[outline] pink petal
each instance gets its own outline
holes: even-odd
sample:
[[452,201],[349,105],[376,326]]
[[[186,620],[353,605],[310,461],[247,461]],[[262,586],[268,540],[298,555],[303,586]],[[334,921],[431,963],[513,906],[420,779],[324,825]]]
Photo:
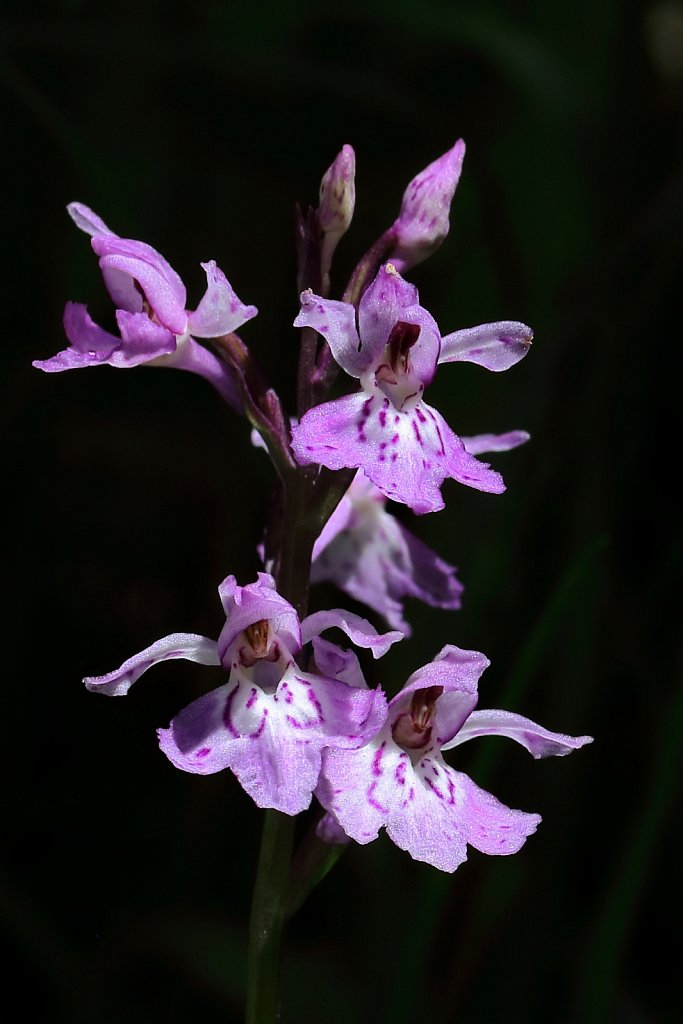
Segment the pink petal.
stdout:
[[527,442],[530,438],[530,434],[522,429],[499,434],[482,434],[470,437],[461,436],[461,440],[468,452],[472,455],[476,455],[494,452],[501,452],[511,450]]
[[273,807],[287,814],[297,814],[308,806],[319,776],[323,746],[336,744],[351,747],[362,743],[380,727],[386,714],[386,704],[380,691],[354,690],[342,683],[292,670],[285,673],[274,694],[268,694],[245,681],[231,682],[194,702],[176,716],[168,729],[159,731],[160,747],[177,768],[199,774],[211,774],[229,766],[258,807]]
[[532,330],[522,323],[509,321],[490,323],[452,333],[442,338],[439,363],[462,361],[473,362],[490,370],[498,372],[506,370],[522,359],[529,350],[533,336]]
[[410,182],[404,194],[399,216],[394,225],[397,238],[397,244],[391,258],[402,272],[427,258],[441,245],[449,230],[449,214],[451,202],[460,177],[465,151],[465,143],[460,138],[451,149],[429,165]]
[[433,732],[433,741],[440,747],[453,737],[461,728],[476,706],[478,698],[478,681],[491,662],[480,652],[462,649],[454,645],[445,645],[433,660],[414,672],[399,693],[390,702],[390,716],[392,723],[406,707],[415,692],[432,687],[440,687],[443,691],[436,704],[436,720]]
[[32,365],[46,372],[56,372],[93,365],[110,363],[114,354],[121,344],[121,340],[95,324],[89,315],[85,305],[78,303],[68,302],[65,307],[63,322],[66,335],[72,347],[62,351],[47,360],[36,360]]
[[444,749],[450,749],[477,736],[492,735],[503,736],[513,740],[526,748],[536,759],[551,756],[564,756],[594,741],[590,736],[574,737],[549,731],[529,719],[517,714],[502,710],[485,709],[473,712],[457,734],[448,742],[444,743]]
[[137,305],[131,306],[130,286],[126,285],[125,293],[121,291],[121,274],[127,275],[141,287],[147,300],[162,324],[175,334],[183,334],[187,327],[187,315],[185,311],[186,291],[180,277],[159,253],[146,243],[114,236],[95,235],[92,239],[92,247],[100,258],[100,265],[115,303],[134,312],[140,309]]
[[[330,580],[351,596],[367,605],[384,617],[391,626],[409,636],[410,628],[404,617],[403,599],[407,597],[417,598],[434,607],[454,610],[461,606],[462,585],[455,576],[456,570],[407,530],[374,497],[355,501],[348,495],[341,501],[345,503],[346,519],[332,534],[326,547],[319,546],[327,537],[325,530],[314,548],[315,559],[311,572],[311,581]],[[364,476],[376,495],[383,496]]]
[[219,661],[216,643],[208,638],[194,634],[176,633],[163,638],[127,660],[117,669],[105,675],[97,677],[86,677],[83,681],[87,689],[113,696],[123,695],[127,693],[131,685],[145,672],[154,665],[167,660],[182,659],[205,665],[219,665]]
[[369,478],[387,497],[408,505],[419,514],[439,510],[445,506],[440,491],[444,479],[450,477],[480,490],[499,494],[505,489],[501,476],[467,453],[460,439],[452,432],[438,412],[422,401],[407,412],[398,412],[380,392],[369,397],[364,391],[312,408],[292,430],[292,449],[300,464],[318,463],[333,469],[361,467]]
[[200,265],[205,271],[207,279],[207,289],[196,310],[188,314],[188,331],[199,338],[213,338],[233,332],[257,314],[257,307],[244,305],[238,297],[224,274],[213,260]]
[[382,266],[373,281],[364,293],[360,301],[358,315],[360,336],[363,354],[367,366],[375,365],[383,353],[390,334],[396,323],[403,318],[403,312],[419,305],[419,297],[416,287],[403,279],[391,262]]
[[174,352],[176,348],[176,338],[168,329],[154,322],[144,313],[134,313],[123,310],[117,310],[116,317],[122,340],[119,348],[113,354],[109,361],[111,365],[121,368],[127,368],[147,363]]
[[516,853],[524,844],[528,836],[534,833],[541,820],[540,815],[512,809],[501,803],[491,794],[477,786],[467,775],[455,771],[440,760],[440,777],[434,781],[447,796],[452,805],[454,818],[462,835],[468,844],[489,855],[507,855]]
[[426,758],[414,767],[406,767],[404,789],[408,794],[401,803],[395,806],[387,824],[387,834],[397,846],[410,854],[413,859],[427,863],[440,870],[451,873],[467,859],[466,841],[449,797],[448,787],[444,783],[442,773],[445,766],[440,758]]
[[316,673],[329,678],[339,680],[350,686],[360,688],[367,688],[367,684],[357,657],[353,650],[341,648],[335,644],[321,637],[312,637],[312,643]]
[[351,376],[358,377],[370,364],[371,356],[361,345],[356,326],[356,314],[353,305],[344,302],[322,298],[309,289],[302,292],[300,297],[301,309],[294,323],[294,327],[309,327],[315,330],[327,341],[335,361]]
[[403,639],[403,634],[398,631],[390,631],[380,635],[372,624],[360,616],[340,609],[318,611],[312,614],[302,621],[301,626],[302,645],[308,643],[313,637],[317,636],[325,630],[332,628],[339,628],[347,635],[356,646],[369,649],[375,659],[385,655],[393,643]]
[[296,654],[302,644],[299,620],[295,610],[276,590],[273,577],[266,573],[258,573],[258,581],[243,587],[238,585],[234,576],[227,577],[218,588],[227,620],[218,640],[218,648],[222,662],[228,667],[235,653],[233,646],[246,627],[261,620],[269,620],[271,632],[281,638],[290,654]]
[[85,205],[78,202],[73,202],[67,205],[67,211],[78,228],[88,234],[92,236],[99,234],[117,237],[113,231],[111,231],[98,215]]

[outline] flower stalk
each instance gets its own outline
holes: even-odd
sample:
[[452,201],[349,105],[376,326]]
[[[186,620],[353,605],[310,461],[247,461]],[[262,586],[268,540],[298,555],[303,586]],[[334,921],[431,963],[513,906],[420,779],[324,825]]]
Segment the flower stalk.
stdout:
[[258,865],[253,894],[249,934],[249,950],[248,955],[246,1024],[270,1024],[279,1018],[279,992],[280,950],[287,909],[287,892],[289,884],[295,818],[274,810],[266,810],[265,814]]
[[[89,236],[115,310],[118,335],[95,324],[83,303],[67,303],[63,320],[68,347],[34,366],[51,373],[98,365],[127,369],[142,365],[182,369],[207,378],[251,432],[254,443],[267,450],[279,478],[259,554],[262,571],[246,586],[228,574],[217,587],[225,619],[217,639],[180,631],[162,637],[107,674],[84,679],[89,691],[123,697],[142,675],[160,662],[182,659],[221,670],[222,683],[195,699],[157,733],[161,751],[176,768],[202,777],[228,768],[265,815],[250,918],[246,1010],[246,1024],[274,1024],[279,1018],[280,951],[285,924],[351,841],[365,846],[383,830],[400,849],[440,870],[453,873],[466,859],[469,846],[493,856],[518,852],[540,821],[540,815],[506,807],[443,757],[477,736],[505,736],[536,757],[565,756],[592,740],[555,733],[512,711],[478,708],[478,678],[489,663],[484,654],[447,644],[431,661],[409,675],[403,689],[389,702],[381,685],[370,689],[354,647],[380,658],[410,631],[402,600],[411,596],[438,608],[459,609],[463,587],[452,568],[385,510],[388,498],[422,515],[445,507],[441,487],[448,478],[490,494],[504,491],[503,479],[476,455],[509,450],[529,439],[523,430],[461,438],[423,397],[441,364],[469,362],[496,373],[510,369],[528,354],[533,332],[517,320],[498,321],[443,334],[405,273],[439,248],[448,233],[450,204],[461,173],[465,145],[461,140],[408,183],[398,217],[360,259],[340,299],[330,298],[333,253],[350,226],[355,206],[355,153],[346,144],[323,176],[318,207],[298,208],[297,231],[300,342],[296,412],[286,409],[236,330],[257,316],[256,307],[244,304],[213,259],[203,264],[207,287],[196,308],[189,308],[184,283],[163,256],[146,243],[116,235],[95,212],[77,202],[68,208],[75,225]],[[308,613],[310,580],[330,579],[396,628],[381,634],[368,619],[339,607]],[[293,856],[295,820],[316,798],[325,813]],[[331,628],[346,634],[346,647],[320,635]],[[329,395],[340,371],[344,381]]]

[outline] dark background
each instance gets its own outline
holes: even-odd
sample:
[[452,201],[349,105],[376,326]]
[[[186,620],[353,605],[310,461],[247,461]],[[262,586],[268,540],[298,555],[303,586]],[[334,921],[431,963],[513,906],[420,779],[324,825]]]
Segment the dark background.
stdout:
[[[265,458],[252,452],[247,428],[198,377],[155,370],[91,370],[47,377],[29,366],[61,349],[63,301],[87,301],[96,320],[113,322],[95,258],[63,209],[72,198],[89,204],[121,235],[143,239],[161,250],[186,281],[191,305],[204,290],[199,261],[215,257],[243,299],[261,312],[241,333],[289,402],[296,348],[293,202],[315,200],[320,176],[344,142],[353,143],[358,159],[356,221],[338,250],[334,295],[364,249],[392,222],[409,179],[462,135],[469,146],[446,245],[411,275],[445,331],[500,318],[524,319],[537,331],[530,357],[503,376],[469,366],[444,367],[427,396],[459,433],[529,429],[532,443],[495,461],[509,487],[500,498],[445,484],[446,511],[406,523],[459,568],[467,593],[459,614],[409,607],[416,635],[369,672],[392,692],[447,641],[485,651],[493,663],[481,683],[482,706],[511,708],[562,732],[594,734],[596,743],[568,758],[535,762],[517,746],[484,740],[463,748],[456,763],[511,806],[543,813],[543,826],[515,858],[472,857],[453,877],[414,863],[386,839],[349,850],[296,919],[286,940],[285,1021],[414,1021],[657,1022],[675,1020],[681,967],[665,929],[681,930],[680,833],[674,832],[680,792],[683,708],[677,640],[681,537],[673,494],[680,457],[668,451],[678,428],[682,212],[683,6],[601,0],[452,3],[152,2],[3,4],[0,21],[4,255],[2,425],[6,563],[2,851],[0,858],[5,1007],[18,995],[21,1015],[50,1022],[237,1021],[241,1018],[246,926],[261,818],[229,773],[205,778],[177,773],[158,751],[153,730],[220,679],[219,671],[174,662],[151,673],[121,702],[87,694],[79,679],[108,670],[162,635],[178,630],[216,635],[222,622],[215,587],[229,571],[249,582],[273,478]],[[314,594],[316,605],[344,603],[332,588]]]

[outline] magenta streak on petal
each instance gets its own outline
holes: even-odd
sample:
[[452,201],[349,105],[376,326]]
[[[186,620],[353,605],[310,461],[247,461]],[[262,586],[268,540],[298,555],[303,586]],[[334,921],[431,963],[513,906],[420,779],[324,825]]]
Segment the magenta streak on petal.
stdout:
[[406,781],[405,777],[407,764],[406,765],[407,759],[402,756],[394,772],[396,782],[401,786],[404,786]]
[[258,694],[256,688],[252,688],[250,696],[246,703],[246,708],[249,709],[253,706],[257,699]]
[[237,731],[232,723],[231,713],[234,698],[239,689],[239,682],[230,692],[227,697],[223,714],[223,721],[225,726],[234,738],[240,738],[241,734]]
[[372,771],[374,776],[378,777],[382,775],[381,763],[386,743],[382,741],[382,743],[375,753],[372,764]]
[[418,444],[422,445],[422,440],[418,425],[414,420],[411,420],[411,425],[416,438]]
[[435,786],[431,779],[424,779],[426,785],[440,800],[444,801],[444,796],[438,787]]
[[360,418],[357,424],[358,436],[359,441],[363,442],[367,441],[367,437],[365,433],[365,425],[370,415],[371,408],[373,401],[371,396],[363,405],[361,411]]
[[439,439],[440,447],[437,451],[437,456],[442,457],[445,455],[445,447],[440,427],[438,421],[430,409],[429,415],[433,422]]
[[318,716],[318,724],[324,724],[325,720],[322,707],[318,699],[312,686],[308,685],[307,691],[308,699],[315,709]]
[[389,813],[388,809],[379,803],[374,797],[374,792],[377,786],[377,782],[375,781],[371,783],[371,784],[366,793],[367,799],[371,806],[382,813],[387,814]]
[[201,759],[205,757],[211,753],[212,748],[208,747],[203,747],[195,752],[194,757],[197,759]]
[[247,735],[249,739],[258,739],[262,734],[265,728],[267,718],[268,714],[268,709],[264,707],[262,718],[257,730]]

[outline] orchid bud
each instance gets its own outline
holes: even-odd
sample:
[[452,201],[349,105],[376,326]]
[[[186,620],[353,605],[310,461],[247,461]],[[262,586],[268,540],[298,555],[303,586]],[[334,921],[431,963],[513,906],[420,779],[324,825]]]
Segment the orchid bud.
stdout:
[[322,178],[320,189],[320,204],[318,208],[318,220],[322,234],[321,247],[321,270],[323,279],[328,276],[333,254],[339,241],[349,228],[353,215],[355,203],[355,154],[352,147],[346,143]]
[[421,262],[439,248],[449,231],[449,208],[460,177],[465,150],[465,142],[461,139],[448,151],[418,174],[409,184],[404,194],[399,216],[393,226],[396,236],[396,247],[390,258],[398,270],[402,272]]

